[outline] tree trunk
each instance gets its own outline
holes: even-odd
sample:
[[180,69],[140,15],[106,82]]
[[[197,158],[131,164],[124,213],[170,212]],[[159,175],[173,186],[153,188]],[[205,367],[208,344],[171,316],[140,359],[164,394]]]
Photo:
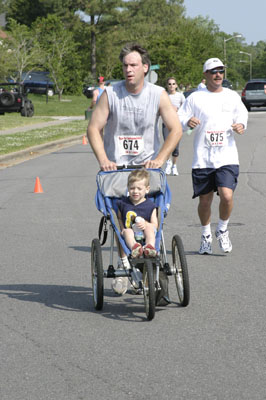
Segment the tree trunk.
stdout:
[[94,16],[91,16],[91,24],[92,28],[91,33],[91,72],[94,79],[96,82],[97,77],[96,72],[96,43],[95,24],[95,20]]

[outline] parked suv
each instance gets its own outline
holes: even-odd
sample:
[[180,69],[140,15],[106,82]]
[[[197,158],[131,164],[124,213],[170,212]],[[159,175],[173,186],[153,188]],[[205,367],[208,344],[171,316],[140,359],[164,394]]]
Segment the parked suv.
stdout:
[[246,107],[249,112],[252,106],[253,107],[266,107],[266,79],[254,79],[247,82],[244,89],[243,90],[241,96],[241,98]]
[[24,85],[20,83],[0,83],[0,115],[4,115],[6,113],[16,112],[20,112],[22,116],[32,117],[34,114],[34,108],[33,104],[30,99],[28,99],[25,89]]

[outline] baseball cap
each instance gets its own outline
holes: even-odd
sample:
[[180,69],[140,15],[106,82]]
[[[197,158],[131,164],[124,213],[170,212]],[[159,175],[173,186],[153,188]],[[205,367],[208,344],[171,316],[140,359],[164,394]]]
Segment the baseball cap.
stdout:
[[100,83],[104,82],[104,77],[103,76],[99,76],[98,79],[99,84]]
[[220,59],[218,58],[209,58],[204,64],[203,68],[203,72],[205,72],[212,69],[219,67],[224,67],[224,65]]

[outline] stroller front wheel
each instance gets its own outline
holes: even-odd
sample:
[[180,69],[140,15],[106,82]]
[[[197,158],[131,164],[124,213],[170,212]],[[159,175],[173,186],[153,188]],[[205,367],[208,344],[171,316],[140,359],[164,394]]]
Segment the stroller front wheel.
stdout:
[[93,296],[94,306],[96,310],[101,310],[103,306],[103,293],[104,289],[103,276],[103,269],[102,254],[101,247],[100,243],[98,239],[93,239],[91,247],[91,272],[92,284]]
[[146,315],[148,320],[152,320],[154,318],[155,314],[155,287],[154,282],[153,265],[151,260],[149,259],[145,259],[144,261],[143,272],[143,286],[144,302]]

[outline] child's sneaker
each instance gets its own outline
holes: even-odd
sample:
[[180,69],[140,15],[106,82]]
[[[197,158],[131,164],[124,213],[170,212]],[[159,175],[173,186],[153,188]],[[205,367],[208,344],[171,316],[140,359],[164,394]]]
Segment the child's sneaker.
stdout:
[[132,258],[136,258],[141,257],[143,253],[143,249],[140,243],[135,243],[133,247],[132,248],[131,252]]
[[179,175],[177,168],[177,166],[175,165],[173,165],[172,170],[172,175],[177,176]]
[[166,164],[165,173],[166,175],[170,175],[172,171],[172,162],[169,158],[169,160],[167,160]]
[[144,249],[144,255],[149,258],[156,257],[157,252],[155,248],[150,244],[148,244],[144,247],[143,251]]
[[229,238],[229,234],[228,230],[224,231],[224,232],[220,230],[215,232],[216,237],[219,243],[220,248],[223,252],[227,253],[232,251],[232,246],[231,242]]
[[199,250],[199,254],[212,254],[212,246],[211,248],[212,240],[212,236],[210,235],[206,236],[202,235],[201,240],[200,248]]

